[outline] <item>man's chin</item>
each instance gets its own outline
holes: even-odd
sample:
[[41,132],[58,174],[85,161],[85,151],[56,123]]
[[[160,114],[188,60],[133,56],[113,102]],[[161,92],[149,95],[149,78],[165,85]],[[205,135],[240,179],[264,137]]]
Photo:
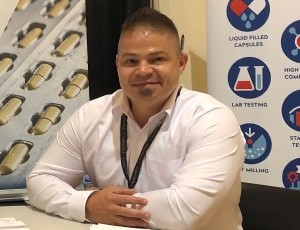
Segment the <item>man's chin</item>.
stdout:
[[144,88],[142,88],[138,89],[138,92],[140,96],[145,97],[151,97],[153,95],[154,91],[153,89],[146,87]]

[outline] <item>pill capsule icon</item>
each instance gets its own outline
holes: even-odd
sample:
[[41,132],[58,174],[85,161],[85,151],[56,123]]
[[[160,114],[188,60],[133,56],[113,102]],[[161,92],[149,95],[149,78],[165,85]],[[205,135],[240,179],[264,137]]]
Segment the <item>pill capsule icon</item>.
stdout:
[[16,10],[21,11],[19,10],[24,10],[30,5],[31,1],[32,0],[19,0],[19,1],[16,7]]
[[34,44],[42,35],[42,29],[38,27],[37,27],[28,31],[19,42],[18,45],[18,47],[22,48],[26,48]]
[[75,97],[80,94],[80,93],[83,89],[87,87],[88,81],[88,79],[86,75],[81,73],[77,73],[73,78],[70,83],[69,83],[64,91],[61,96],[62,97],[66,99],[71,99]]
[[81,22],[81,26],[82,25],[86,26],[86,17],[84,17]]
[[35,125],[30,129],[29,133],[33,135],[41,135],[47,132],[51,127],[52,126],[57,123],[57,121],[61,113],[61,111],[58,107],[54,106],[48,106],[37,121]]
[[12,66],[13,64],[13,59],[8,57],[5,57],[1,59],[0,62],[0,76],[7,72]]
[[73,33],[71,34],[65,38],[55,50],[53,53],[54,56],[61,57],[66,56],[68,54],[79,44],[80,40],[80,35],[76,33]]
[[20,143],[15,144],[7,154],[2,161],[0,165],[0,175],[5,175],[10,174],[16,170],[20,164],[21,164],[28,159],[29,150],[30,150],[29,146],[27,144],[23,143],[20,142]]
[[68,0],[62,0],[58,1],[51,7],[47,13],[48,17],[51,17],[52,18],[60,16],[66,9],[69,5],[70,1]]
[[34,72],[31,77],[28,81],[24,86],[24,89],[27,90],[34,90],[41,86],[42,83],[50,78],[53,68],[50,64],[46,63],[42,63],[44,64],[40,64]]
[[12,117],[16,115],[23,102],[22,101],[20,98],[14,97],[13,97],[4,104],[4,105],[0,110],[0,126],[1,126],[7,123],[10,119]]
[[80,16],[79,24],[85,26],[86,26],[86,14],[84,11]]

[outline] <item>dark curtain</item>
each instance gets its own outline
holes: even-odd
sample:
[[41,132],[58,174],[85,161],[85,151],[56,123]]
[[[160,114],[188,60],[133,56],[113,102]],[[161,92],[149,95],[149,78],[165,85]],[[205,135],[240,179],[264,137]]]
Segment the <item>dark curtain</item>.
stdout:
[[144,6],[150,6],[150,0],[86,0],[86,12],[87,34],[88,60],[89,90],[90,100],[113,92],[119,88],[118,78],[115,63],[115,56],[117,52],[117,45],[121,27],[126,17],[138,9]]

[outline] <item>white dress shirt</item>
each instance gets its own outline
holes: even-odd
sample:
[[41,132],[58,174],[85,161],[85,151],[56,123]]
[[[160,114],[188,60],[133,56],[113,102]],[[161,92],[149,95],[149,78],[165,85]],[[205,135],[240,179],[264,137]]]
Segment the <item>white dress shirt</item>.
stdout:
[[166,117],[160,130],[147,152],[142,164],[141,171],[135,188],[139,196],[146,198],[149,202],[143,209],[151,212],[150,227],[162,229],[229,230],[240,230],[242,218],[238,204],[241,190],[240,172],[244,161],[244,139],[236,118],[230,109],[209,95],[183,88],[176,100],[176,91],[170,98],[161,112],[150,118],[147,124],[142,128],[135,122],[130,111],[127,98],[124,97],[122,90],[118,90],[113,94],[104,96],[86,103],[68,119],[57,135],[53,143],[32,171],[27,177],[28,196],[32,205],[47,212],[59,215],[65,218],[80,221],[85,221],[85,202],[92,191],[79,191],[75,189],[83,175],[88,174],[94,186],[101,189],[109,185],[127,186],[127,181],[122,170],[120,159],[120,118],[123,113],[128,115],[127,159],[130,176],[141,150],[148,136],[161,120]]

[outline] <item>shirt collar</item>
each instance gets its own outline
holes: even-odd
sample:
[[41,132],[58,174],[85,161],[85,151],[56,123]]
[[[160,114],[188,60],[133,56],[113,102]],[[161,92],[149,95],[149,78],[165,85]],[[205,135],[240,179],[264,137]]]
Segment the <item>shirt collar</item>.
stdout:
[[182,87],[181,83],[180,85],[179,83],[176,89],[175,89],[168,99],[164,105],[162,109],[162,111],[166,111],[168,114],[169,116],[170,114],[172,109],[178,96],[179,96],[180,91]]
[[[118,110],[121,112],[119,113],[124,113],[132,118],[133,118],[132,111],[131,113],[130,106],[130,102],[128,98],[123,92],[122,90],[118,90],[116,93],[116,99],[113,104],[113,110]],[[160,113],[162,112],[167,113],[168,117],[169,116],[173,107],[177,97],[178,97],[179,90],[181,89],[182,85],[180,84],[179,83],[176,89],[175,89],[166,102],[163,107]]]

